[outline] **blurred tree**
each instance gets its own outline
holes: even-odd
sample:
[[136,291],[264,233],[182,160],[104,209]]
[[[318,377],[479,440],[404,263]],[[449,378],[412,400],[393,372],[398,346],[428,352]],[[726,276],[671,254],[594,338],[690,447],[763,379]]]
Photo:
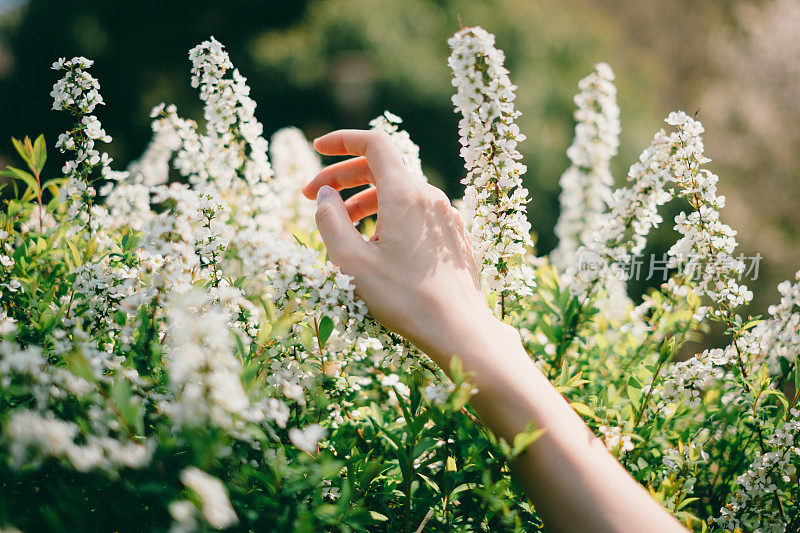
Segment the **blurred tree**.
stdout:
[[800,0],[770,0],[765,2],[734,2],[731,7],[733,24],[715,33],[708,48],[709,59],[716,73],[716,77],[702,88],[703,107],[708,121],[708,147],[719,155],[717,162],[732,180],[728,204],[741,229],[741,242],[750,249],[758,250],[768,258],[767,276],[772,282],[789,277],[800,267],[800,248],[796,245],[800,234],[797,203],[800,196],[800,127],[800,101],[797,97],[800,86]]
[[628,167],[658,128],[667,109],[658,109],[657,88],[665,75],[665,66],[644,53],[633,55],[626,52],[626,32],[613,12],[596,8],[588,2],[556,2],[521,0],[319,0],[309,2],[303,17],[289,27],[264,32],[253,44],[253,60],[296,94],[319,94],[325,96],[312,104],[299,98],[282,100],[283,105],[296,106],[292,113],[295,123],[316,134],[336,126],[363,127],[367,120],[387,108],[403,117],[412,138],[420,144],[425,172],[453,198],[461,195],[460,179],[464,173],[458,154],[457,118],[452,111],[450,73],[445,61],[449,51],[446,40],[462,25],[480,25],[497,35],[498,46],[506,51],[512,80],[519,86],[517,105],[524,114],[518,124],[530,139],[521,145],[529,169],[525,182],[533,191],[531,213],[542,251],[549,251],[554,245],[552,229],[557,215],[558,178],[567,165],[565,151],[573,136],[572,100],[579,79],[591,71],[595,62],[608,60],[617,72],[623,121],[623,145],[614,165],[619,182],[623,180]]
[[[568,164],[565,153],[573,135],[573,98],[578,82],[599,61],[608,61],[617,73],[623,133],[620,153],[612,162],[616,180],[621,184],[630,166],[672,108],[703,112],[734,107],[730,88],[748,65],[766,61],[756,53],[742,54],[741,68],[713,68],[718,57],[709,57],[708,37],[736,20],[725,2],[590,0],[303,0],[292,2],[269,0],[111,2],[98,0],[29,0],[8,11],[0,21],[0,165],[10,146],[1,139],[44,131],[51,144],[67,125],[65,116],[50,111],[50,89],[56,78],[48,66],[60,56],[83,55],[93,59],[107,105],[98,114],[114,140],[110,151],[120,169],[139,154],[150,135],[148,111],[161,101],[177,104],[182,115],[200,120],[200,104],[189,82],[187,50],[212,34],[227,46],[236,65],[248,80],[267,134],[287,125],[297,125],[311,137],[337,127],[365,127],[369,119],[388,109],[402,116],[413,139],[420,145],[426,173],[452,197],[461,196],[462,162],[458,155],[457,117],[452,110],[447,38],[462,25],[481,25],[497,35],[498,46],[506,51],[512,80],[519,85],[517,105],[524,115],[518,123],[529,139],[520,146],[529,169],[525,182],[533,193],[529,211],[542,254],[555,247],[553,229],[558,213],[558,179]],[[747,142],[750,128],[736,144],[721,134],[722,121],[708,127],[709,156],[722,163],[720,188],[734,200],[723,216],[741,232],[746,252],[761,251],[771,272],[756,293],[771,301],[775,282],[789,275],[798,259],[782,239],[763,239],[781,227],[795,228],[797,219],[792,206],[771,217],[744,207],[751,190],[735,158],[750,152],[762,159],[746,169],[763,169],[767,151]],[[649,251],[661,254],[674,239],[671,221],[675,208],[663,216],[667,222],[653,237]],[[763,82],[749,91],[770,99],[767,79],[753,74],[746,79]],[[781,188],[796,183],[792,177],[774,182]],[[644,280],[634,287],[633,294],[656,282]],[[800,168],[797,155],[783,169]],[[773,168],[759,183],[772,183]],[[738,24],[743,27],[753,14],[740,17]],[[57,160],[48,164],[49,172],[57,172]],[[717,79],[712,94],[703,90]],[[777,199],[766,194],[763,205]]]
[[615,164],[618,180],[658,126],[666,110],[658,109],[654,89],[665,75],[663,67],[643,54],[626,54],[625,31],[613,14],[580,2],[561,3],[521,0],[331,0],[304,2],[233,0],[226,2],[126,2],[31,0],[5,18],[3,42],[11,65],[0,73],[0,97],[5,103],[0,138],[43,131],[52,142],[65,125],[64,118],[49,111],[49,91],[54,79],[48,65],[59,56],[83,55],[93,59],[108,105],[99,115],[115,142],[111,153],[120,167],[138,155],[148,136],[148,110],[160,101],[176,103],[182,115],[199,118],[197,97],[188,82],[187,49],[212,34],[227,46],[237,67],[250,81],[259,116],[268,132],[292,123],[314,135],[336,127],[365,127],[369,119],[388,108],[402,116],[413,138],[420,144],[427,173],[452,196],[460,196],[463,170],[458,154],[457,118],[452,110],[447,38],[462,25],[480,24],[497,34],[499,47],[506,49],[513,80],[520,86],[518,104],[524,115],[520,124],[529,139],[522,147],[529,169],[526,183],[535,191],[531,210],[544,252],[554,246],[552,231],[557,213],[558,178],[567,164],[564,152],[572,137],[572,98],[578,81],[597,61],[608,60],[617,71],[624,129],[622,151]]
[[[3,103],[0,126],[0,154],[8,155],[7,138],[34,132],[44,132],[51,145],[67,124],[67,118],[51,111],[50,90],[57,77],[49,68],[58,57],[82,55],[96,61],[93,72],[99,79],[107,106],[98,110],[98,115],[114,141],[109,150],[119,168],[138,155],[149,137],[149,109],[161,101],[176,103],[184,115],[200,118],[200,106],[195,92],[189,85],[188,49],[212,35],[225,43],[244,75],[250,77],[256,100],[265,101],[259,90],[267,85],[259,79],[247,52],[252,38],[270,27],[286,26],[303,13],[304,1],[229,0],[225,2],[174,0],[167,1],[149,0],[111,2],[100,0],[31,0],[8,12],[0,24],[0,99]],[[263,113],[280,114],[282,109],[278,106]],[[55,172],[57,167],[51,163],[49,172]],[[287,115],[281,123],[292,122]]]

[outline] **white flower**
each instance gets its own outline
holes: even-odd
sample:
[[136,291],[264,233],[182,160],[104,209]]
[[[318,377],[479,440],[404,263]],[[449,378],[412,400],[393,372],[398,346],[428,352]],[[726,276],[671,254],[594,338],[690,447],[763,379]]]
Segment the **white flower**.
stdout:
[[561,177],[560,184],[562,189],[560,197],[561,212],[555,230],[560,242],[550,257],[552,263],[562,271],[573,265],[578,248],[589,242],[600,229],[603,215],[611,198],[614,180],[610,170],[610,159],[616,155],[619,144],[620,123],[613,72],[606,63],[595,64],[595,71],[578,82],[580,91],[575,97],[576,110],[574,114],[576,123],[574,140],[567,152],[571,165]]
[[421,162],[419,154],[419,148],[411,139],[407,131],[399,129],[399,124],[403,123],[400,117],[386,110],[383,114],[370,121],[369,125],[374,129],[387,133],[394,144],[403,161],[406,170],[415,178],[421,181],[428,181],[422,170]]
[[16,321],[14,318],[7,316],[6,311],[0,309],[0,336],[9,335],[17,332],[17,326]]
[[195,517],[196,509],[192,502],[187,500],[177,500],[170,503],[168,507],[169,514],[175,522],[170,529],[170,533],[185,533],[192,532],[197,530],[197,521]]
[[288,434],[292,444],[302,451],[311,454],[316,453],[319,441],[325,437],[326,433],[325,429],[317,424],[312,424],[302,429],[294,428],[290,429]]
[[68,61],[60,60],[53,64],[53,68],[64,72],[64,76],[54,85],[51,95],[54,100],[53,109],[65,111],[80,118],[75,129],[60,135],[56,145],[62,153],[74,152],[74,159],[68,160],[62,170],[67,180],[60,190],[60,202],[68,203],[67,220],[78,220],[89,225],[89,229],[96,230],[100,225],[92,219],[92,212],[98,207],[91,204],[96,193],[90,181],[94,167],[102,166],[101,175],[108,174],[111,160],[106,153],[102,153],[95,148],[95,141],[107,143],[111,141],[111,137],[106,134],[97,118],[91,114],[97,105],[103,104],[98,81],[85,70],[93,63],[83,57],[77,57]]
[[604,443],[609,450],[609,451],[622,453],[632,451],[635,447],[630,435],[624,435],[621,428],[617,426],[611,426],[601,425],[597,430],[602,434]]
[[[726,312],[752,300],[752,292],[735,281],[744,269],[743,263],[732,256],[737,244],[734,230],[720,221],[719,211],[724,205],[724,197],[716,195],[716,184],[719,178],[701,166],[710,161],[703,153],[704,149],[701,134],[704,130],[700,123],[682,112],[670,114],[666,122],[678,127],[670,137],[674,155],[671,180],[679,186],[676,196],[687,197],[691,200],[693,211],[687,215],[684,211],[676,216],[674,229],[683,236],[669,249],[669,267],[683,269],[686,276],[694,281],[694,292],[699,295],[706,294]],[[668,290],[677,290],[675,277],[668,284]]]
[[423,396],[430,402],[435,405],[444,405],[449,400],[451,395],[455,388],[453,382],[440,382],[436,383],[432,383],[426,386],[423,390]]
[[[229,79],[226,74],[233,66],[227,53],[221,43],[212,37],[189,51],[189,56],[192,63],[192,86],[200,89],[200,96],[205,104],[204,112],[207,123],[207,133],[216,144],[225,146],[235,156],[240,158],[238,167],[247,183],[252,184],[268,180],[273,174],[267,157],[268,143],[262,136],[263,128],[254,115],[256,104],[249,96],[250,90],[246,83],[246,79],[234,68]],[[242,141],[234,140],[236,136],[241,137]]]
[[757,452],[754,459],[747,470],[734,480],[739,489],[732,492],[730,501],[720,509],[720,516],[715,520],[718,526],[728,528],[737,527],[741,521],[757,523],[765,531],[785,531],[785,525],[773,496],[777,488],[774,480],[794,474],[795,470],[793,463],[796,459],[798,439],[800,432],[800,422],[797,411],[793,410],[791,419],[779,426],[767,440],[766,444],[771,450],[765,453]]
[[172,296],[166,307],[168,328],[166,342],[166,363],[172,387],[176,396],[175,401],[162,406],[176,421],[195,425],[204,424],[208,418],[221,427],[231,427],[235,419],[244,416],[249,412],[250,401],[245,392],[239,374],[242,365],[233,352],[233,340],[228,325],[231,316],[218,306],[209,304],[208,296],[198,291],[189,291]]
[[453,72],[453,84],[458,91],[452,98],[456,111],[462,115],[459,125],[461,152],[468,174],[461,182],[466,185],[464,207],[471,222],[471,233],[484,287],[501,294],[501,301],[513,294],[523,296],[531,293],[534,285],[532,270],[521,260],[531,243],[530,226],[526,216],[528,192],[522,185],[522,176],[527,168],[519,161],[522,157],[516,145],[525,139],[514,121],[520,114],[514,107],[515,89],[504,66],[504,53],[494,46],[494,36],[479,27],[462,29],[448,41],[452,49],[448,62]]
[[272,212],[272,216],[287,223],[296,225],[302,230],[310,232],[315,228],[314,216],[316,208],[315,204],[304,197],[301,192],[303,185],[312,179],[321,170],[322,166],[318,155],[311,144],[299,129],[290,127],[279,130],[272,136],[270,144],[270,156],[275,175],[272,185],[277,201],[276,209]]
[[49,417],[43,417],[39,414],[29,410],[15,410],[9,418],[4,432],[12,441],[11,454],[16,465],[20,467],[27,457],[27,452],[32,449],[43,455],[57,457],[65,455],[74,445],[74,439],[78,433],[78,426],[74,423]]
[[668,135],[662,130],[656,133],[652,142],[641,154],[638,161],[631,166],[628,175],[630,187],[617,189],[612,195],[609,204],[609,210],[603,214],[599,227],[593,238],[577,251],[576,263],[567,272],[571,283],[570,288],[574,294],[581,294],[591,287],[608,285],[609,280],[622,278],[620,270],[645,248],[647,234],[662,221],[657,209],[672,197],[665,189],[669,174],[670,147]]
[[[238,522],[238,518],[230,502],[226,488],[220,480],[195,467],[190,467],[181,471],[180,478],[182,483],[197,494],[201,502],[201,512],[208,523],[214,528],[220,530],[235,526]],[[185,508],[176,509],[182,517],[186,512]]]
[[269,398],[265,406],[267,418],[274,420],[277,425],[282,428],[285,428],[287,422],[290,414],[289,408],[286,403],[276,398]]

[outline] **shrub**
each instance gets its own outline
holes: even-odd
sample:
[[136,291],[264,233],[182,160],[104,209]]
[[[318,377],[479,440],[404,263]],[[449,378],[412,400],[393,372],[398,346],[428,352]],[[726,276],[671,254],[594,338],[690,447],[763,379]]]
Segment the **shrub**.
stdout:
[[[44,139],[13,141],[27,169],[7,168],[13,193],[0,217],[2,312],[0,319],[0,526],[25,530],[240,530],[531,531],[542,527],[535,511],[510,475],[510,463],[537,435],[532,428],[509,443],[496,439],[474,415],[468,403],[473,390],[455,358],[448,378],[421,353],[371,320],[350,279],[327,260],[313,223],[313,206],[300,197],[301,184],[320,169],[320,161],[300,130],[286,128],[266,142],[246,81],[214,38],[191,50],[192,82],[205,105],[204,129],[163,103],[153,110],[153,139],[140,159],[115,172],[101,145],[112,141],[93,112],[103,101],[89,59],[77,58],[53,64],[63,77],[53,86],[54,108],[72,114],[76,123],[55,145],[69,160],[51,180]],[[580,84],[575,142],[568,152],[572,165],[563,176],[561,241],[554,266],[534,253],[517,143],[525,139],[515,124],[514,89],[492,36],[479,28],[467,28],[450,40],[467,189],[461,206],[471,230],[488,299],[501,317],[517,326],[532,357],[618,459],[666,507],[691,528],[793,530],[798,526],[797,452],[799,371],[797,365],[800,283],[779,285],[781,300],[764,320],[740,314],[753,295],[739,281],[745,265],[735,254],[735,232],[719,219],[725,198],[716,194],[717,177],[706,168],[699,121],[675,112],[629,171],[629,187],[613,190],[608,163],[618,147],[619,124],[612,70],[603,63]],[[664,265],[672,277],[636,305],[626,296],[624,274],[636,265],[650,229],[661,222],[657,207],[674,199],[687,205],[675,222],[679,237]],[[418,148],[389,111],[370,124],[390,134],[411,172],[424,178]],[[711,324],[718,322],[731,338],[729,347],[708,349],[679,363],[675,354]]]

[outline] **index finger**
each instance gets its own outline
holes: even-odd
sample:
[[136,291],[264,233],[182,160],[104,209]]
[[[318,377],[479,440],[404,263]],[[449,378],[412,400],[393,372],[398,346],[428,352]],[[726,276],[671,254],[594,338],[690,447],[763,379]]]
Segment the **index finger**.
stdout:
[[375,180],[375,184],[379,189],[388,185],[403,183],[402,174],[404,168],[401,157],[388,135],[383,132],[372,130],[338,130],[317,138],[314,142],[315,150],[324,155],[345,155],[364,156]]

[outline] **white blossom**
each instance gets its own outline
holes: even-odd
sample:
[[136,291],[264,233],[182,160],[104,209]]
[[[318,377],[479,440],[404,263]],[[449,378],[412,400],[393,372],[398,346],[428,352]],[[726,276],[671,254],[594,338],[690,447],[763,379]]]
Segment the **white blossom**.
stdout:
[[[717,195],[716,188],[718,177],[701,166],[710,161],[704,154],[704,148],[701,135],[704,130],[700,122],[681,112],[670,113],[666,122],[676,127],[676,131],[669,137],[674,152],[671,175],[671,180],[679,186],[677,197],[687,197],[694,209],[687,215],[684,211],[675,217],[675,229],[682,236],[668,251],[670,260],[667,266],[684,268],[684,276],[692,278],[694,292],[699,295],[707,294],[720,308],[712,311],[719,316],[726,312],[750,301],[754,295],[744,286],[735,281],[745,268],[743,262],[731,256],[737,244],[735,237],[736,231],[720,221],[719,211],[725,204],[725,197]],[[680,292],[674,277],[668,284],[668,290]]]
[[635,447],[630,435],[623,434],[621,428],[617,426],[610,426],[602,425],[598,427],[598,431],[602,436],[603,441],[609,451],[621,453],[632,451]]
[[85,70],[94,63],[80,56],[67,61],[62,59],[53,64],[53,69],[64,72],[64,76],[56,82],[51,93],[54,101],[53,109],[66,111],[78,119],[75,128],[61,135],[55,146],[63,153],[74,152],[73,159],[68,160],[62,170],[67,181],[60,190],[60,201],[68,203],[68,220],[78,220],[94,229],[98,227],[97,223],[92,223],[92,203],[96,193],[92,183],[92,173],[96,167],[101,167],[101,175],[108,175],[111,160],[107,154],[99,151],[95,146],[96,142],[110,143],[111,137],[106,134],[97,118],[91,114],[97,106],[104,103],[99,91],[99,82]]
[[800,449],[798,449],[800,429],[800,411],[793,409],[789,420],[777,428],[767,440],[766,444],[770,450],[765,453],[757,452],[755,458],[746,471],[735,479],[738,490],[734,491],[730,500],[720,510],[720,516],[715,520],[718,526],[731,530],[738,528],[747,529],[749,525],[757,525],[760,531],[782,533],[786,530],[786,525],[775,501],[776,487],[775,480],[795,475],[794,463]]
[[[235,511],[232,506],[225,486],[219,479],[195,467],[189,467],[181,472],[180,479],[183,484],[197,494],[201,502],[201,512],[206,521],[215,529],[222,530],[236,525],[239,521]],[[186,519],[186,508],[174,509],[180,518]]]
[[400,117],[388,111],[386,111],[368,123],[372,129],[387,133],[401,157],[407,171],[416,179],[422,181],[428,181],[423,172],[419,151],[419,147],[412,141],[408,132],[399,128],[402,121]]
[[223,428],[230,428],[236,419],[249,413],[250,401],[244,390],[239,374],[242,365],[233,352],[233,338],[228,326],[231,317],[218,306],[211,303],[203,292],[190,291],[172,295],[167,308],[168,334],[166,340],[166,363],[176,400],[163,406],[176,421],[199,426],[209,419]]
[[319,424],[312,424],[302,429],[296,428],[289,429],[289,437],[293,445],[302,451],[311,454],[316,453],[319,441],[325,437],[326,431]]
[[610,168],[610,161],[617,153],[621,128],[613,72],[606,63],[596,64],[593,73],[579,81],[580,92],[574,98],[577,108],[574,114],[576,122],[574,141],[567,151],[571,164],[560,178],[561,191],[560,198],[561,211],[555,231],[560,243],[550,256],[551,262],[562,271],[575,263],[575,256],[579,247],[589,242],[600,229],[603,215],[611,199],[614,181]]
[[272,188],[278,200],[277,205],[278,209],[272,216],[295,225],[303,231],[310,232],[315,228],[314,216],[316,209],[316,205],[304,197],[301,192],[302,187],[309,181],[318,174],[322,167],[319,156],[301,131],[296,128],[288,127],[277,131],[272,137],[270,144],[270,157],[275,176],[272,184]]
[[625,266],[645,249],[647,233],[663,221],[657,209],[672,197],[665,189],[669,174],[669,139],[662,129],[654,137],[651,143],[641,154],[638,161],[631,166],[627,178],[631,185],[626,188],[619,188],[612,194],[608,211],[601,217],[600,227],[591,240],[578,250],[576,263],[567,272],[572,281],[570,288],[574,294],[580,294],[596,284],[603,286],[610,280],[622,278]]
[[528,192],[522,185],[522,176],[527,168],[520,162],[521,156],[516,145],[525,139],[514,120],[521,114],[514,107],[515,89],[504,66],[504,53],[494,46],[495,36],[476,26],[459,31],[448,42],[452,50],[448,63],[454,73],[452,82],[458,91],[452,98],[456,112],[461,114],[459,129],[462,156],[468,173],[462,181],[466,186],[463,202],[465,211],[471,221],[471,233],[484,287],[501,294],[501,299],[512,295],[523,296],[531,293],[534,285],[532,270],[522,259],[531,243],[530,231],[531,227],[526,215]]
[[233,152],[239,151],[240,164],[237,168],[248,183],[253,184],[267,180],[273,175],[267,156],[268,143],[262,136],[263,128],[254,115],[256,104],[249,96],[250,91],[245,79],[236,68],[232,70],[230,78],[226,76],[233,66],[227,53],[221,43],[212,37],[189,51],[189,56],[192,63],[192,86],[200,89],[200,97],[203,103],[208,135]]

